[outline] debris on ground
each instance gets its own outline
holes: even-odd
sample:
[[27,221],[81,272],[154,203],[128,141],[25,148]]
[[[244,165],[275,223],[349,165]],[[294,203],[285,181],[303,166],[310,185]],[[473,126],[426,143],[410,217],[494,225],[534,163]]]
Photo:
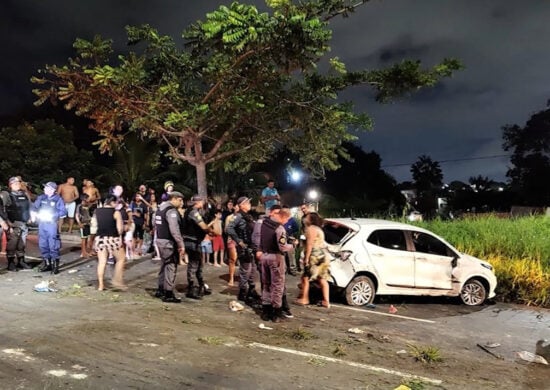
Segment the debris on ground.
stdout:
[[35,285],[33,290],[37,292],[57,292],[58,290],[54,288],[55,284],[55,281],[43,281]]
[[489,348],[495,348],[501,346],[501,344],[499,343],[488,343],[484,344],[484,347]]
[[78,269],[72,269],[67,272],[70,274],[75,273],[79,271]]
[[543,344],[547,341],[542,339],[537,341],[536,345],[536,349],[535,353],[540,356],[544,358],[548,361],[550,360],[550,343],[549,343],[545,345]]
[[400,350],[395,353],[397,354],[405,354],[409,353],[405,350]]
[[483,345],[478,343],[477,346],[489,354],[498,359],[502,359],[504,358],[500,355],[494,352],[487,348],[494,348],[500,345],[501,344],[495,343],[487,345]]
[[376,307],[377,306],[371,303],[368,303],[363,306],[366,308],[375,309]]
[[268,330],[273,330],[273,328],[272,327],[268,327],[266,326],[262,323],[260,323],[258,327],[261,329]]
[[516,352],[516,356],[521,359],[527,362],[532,363],[536,363],[540,364],[549,365],[548,364],[547,360],[543,357],[533,353],[526,351],[522,351],[520,352]]
[[346,331],[350,333],[359,334],[364,333],[364,331],[358,328],[351,328]]
[[388,313],[389,312],[390,314],[394,314],[397,313],[398,310],[397,309],[394,305],[390,305]]
[[233,300],[229,302],[229,308],[230,310],[235,312],[236,311],[240,311],[244,310],[244,305],[234,300]]

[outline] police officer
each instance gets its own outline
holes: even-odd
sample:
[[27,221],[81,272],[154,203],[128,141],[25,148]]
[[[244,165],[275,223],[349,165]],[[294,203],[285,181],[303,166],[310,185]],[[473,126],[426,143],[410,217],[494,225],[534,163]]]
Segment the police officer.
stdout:
[[25,262],[25,254],[26,238],[28,233],[28,229],[27,225],[30,221],[30,215],[31,203],[26,192],[22,190],[22,180],[18,177],[11,177],[9,180],[9,191],[5,205],[5,209],[10,228],[6,229],[7,239],[6,253],[8,262],[8,270],[14,271],[18,269],[28,269],[32,268]]
[[260,248],[258,248],[261,253],[260,263],[262,269],[261,273],[262,279],[262,306],[263,310],[262,319],[266,320],[270,318],[275,322],[279,322],[286,316],[283,312],[283,298],[286,302],[285,285],[285,276],[286,270],[285,253],[293,249],[293,245],[288,242],[285,228],[283,226],[291,216],[290,209],[275,205],[271,208],[269,218],[264,219],[261,228],[261,233]]
[[155,227],[157,236],[156,241],[158,247],[161,260],[161,266],[158,281],[158,288],[155,296],[162,299],[164,302],[177,303],[181,302],[180,298],[174,295],[174,290],[178,263],[180,258],[185,252],[184,242],[180,230],[181,218],[178,210],[183,204],[183,196],[180,192],[172,191],[168,196],[168,200],[161,203],[155,215]]
[[193,299],[201,299],[203,295],[207,295],[212,292],[204,282],[202,272],[202,265],[200,249],[200,242],[204,239],[205,235],[211,233],[211,230],[205,222],[201,213],[205,202],[204,198],[198,195],[194,195],[190,201],[191,206],[185,210],[182,226],[184,243],[185,243],[185,250],[188,256],[187,276],[188,284],[188,290],[186,296]]
[[39,226],[38,234],[39,242],[39,247],[43,260],[43,264],[39,270],[42,272],[50,271],[55,274],[59,273],[59,260],[61,243],[58,228],[58,219],[67,217],[67,214],[63,200],[60,196],[56,194],[57,186],[55,182],[47,182],[44,186],[44,193],[37,197],[32,207],[31,218],[37,219]]
[[252,234],[254,227],[254,219],[249,213],[251,207],[250,198],[244,196],[237,199],[237,203],[239,207],[239,211],[236,216],[227,227],[227,233],[237,244],[237,252],[239,264],[239,290],[238,299],[248,303],[252,303],[261,299],[255,288],[255,269],[254,258],[255,248],[252,239]]
[[[8,223],[9,221],[7,215],[5,206],[9,201],[9,194],[5,191],[1,191],[0,194],[0,240],[4,232],[7,234],[10,228]],[[15,263],[8,263],[8,271],[16,271]]]

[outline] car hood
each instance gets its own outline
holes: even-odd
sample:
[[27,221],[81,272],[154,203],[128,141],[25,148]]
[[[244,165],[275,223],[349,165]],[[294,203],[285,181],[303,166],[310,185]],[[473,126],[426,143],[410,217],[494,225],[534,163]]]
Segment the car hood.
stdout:
[[464,253],[461,253],[461,259],[482,265],[491,270],[493,270],[493,269],[492,265],[488,262],[486,261]]

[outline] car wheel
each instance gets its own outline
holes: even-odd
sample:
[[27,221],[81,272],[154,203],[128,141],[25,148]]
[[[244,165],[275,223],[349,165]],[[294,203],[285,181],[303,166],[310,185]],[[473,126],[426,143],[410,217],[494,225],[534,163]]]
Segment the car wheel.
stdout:
[[372,281],[369,277],[365,276],[358,276],[353,279],[349,284],[346,289],[345,293],[347,304],[354,306],[362,306],[373,302],[375,295],[375,290],[374,285]]
[[467,305],[471,306],[475,306],[483,304],[487,297],[487,292],[485,287],[479,280],[473,279],[469,279],[463,286],[460,295],[462,302]]

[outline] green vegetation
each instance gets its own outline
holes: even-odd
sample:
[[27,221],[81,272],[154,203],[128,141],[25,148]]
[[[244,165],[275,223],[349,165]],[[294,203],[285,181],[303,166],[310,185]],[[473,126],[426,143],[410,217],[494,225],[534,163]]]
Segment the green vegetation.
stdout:
[[439,348],[432,346],[416,346],[411,344],[409,345],[411,354],[417,361],[424,363],[432,363],[439,362],[443,361]]
[[549,307],[550,303],[550,218],[542,216],[531,216],[522,218],[505,219],[494,217],[488,217],[450,221],[435,220],[418,224],[441,236],[461,251],[489,262],[493,265],[498,280],[497,293],[497,300]]

